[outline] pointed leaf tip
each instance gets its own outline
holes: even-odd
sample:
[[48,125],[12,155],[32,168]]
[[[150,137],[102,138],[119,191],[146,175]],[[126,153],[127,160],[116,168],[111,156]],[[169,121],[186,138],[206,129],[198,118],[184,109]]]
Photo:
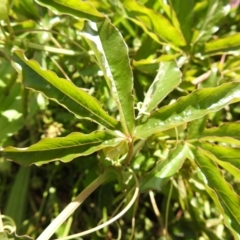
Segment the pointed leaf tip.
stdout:
[[54,72],[42,69],[36,61],[32,60],[27,60],[22,51],[15,51],[14,54],[13,61],[17,62],[21,66],[21,70],[23,77],[22,81],[25,87],[32,89],[36,91],[41,92],[47,97],[52,100],[58,103],[71,112],[78,118],[85,118],[100,124],[108,128],[112,129],[116,129],[118,125],[118,121],[112,117],[107,114],[102,108],[99,102],[92,96],[83,90],[75,86],[72,82],[62,78],[59,78]]

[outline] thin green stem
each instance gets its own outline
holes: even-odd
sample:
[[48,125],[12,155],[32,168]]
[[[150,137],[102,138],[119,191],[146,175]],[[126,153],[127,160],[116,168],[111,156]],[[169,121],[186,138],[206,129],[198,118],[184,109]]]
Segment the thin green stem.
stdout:
[[42,215],[46,202],[48,195],[49,190],[52,182],[52,180],[55,175],[58,168],[58,165],[57,165],[53,168],[53,172],[52,170],[50,177],[48,174],[48,180],[45,190],[43,194],[43,201],[42,199],[41,203],[37,216],[37,222],[41,219],[39,218],[43,216]]
[[[130,169],[129,170],[132,174],[134,178],[135,182],[134,191],[134,193],[130,201],[124,209],[119,213],[106,222],[98,226],[91,229],[77,234],[71,235],[67,237],[56,239],[59,240],[64,240],[75,239],[79,237],[84,236],[91,233],[95,232],[111,224],[124,215],[131,207],[134,203],[138,196],[139,192],[139,183],[137,178],[134,172]],[[38,238],[37,240],[39,240]],[[48,240],[47,238],[46,240]]]
[[33,48],[34,49],[44,51],[51,52],[59,54],[69,55],[73,56],[77,55],[81,55],[83,54],[82,52],[78,52],[71,50],[67,49],[63,49],[50,46],[43,45],[30,42],[24,41],[15,40],[15,41],[11,42],[15,45],[18,45],[23,43],[25,47]]
[[169,234],[168,233],[168,222],[169,210],[170,202],[172,194],[173,186],[172,182],[170,182],[170,187],[168,196],[166,208],[165,221],[165,235]]
[[2,25],[0,23],[0,27],[3,34],[6,39],[8,39],[8,38],[7,34],[6,34],[4,29]]
[[7,17],[6,22],[7,22],[7,26],[9,33],[10,38],[14,38],[15,36],[12,28],[11,25],[9,18],[10,17]]
[[42,233],[37,239],[38,240],[48,240],[56,231],[65,220],[81,205],[86,198],[102,184],[105,182],[112,176],[112,172],[106,171],[96,179],[86,188],[76,197],[74,201],[73,201],[58,215]]
[[53,30],[43,29],[29,29],[25,30],[18,30],[13,33],[28,32],[49,32],[53,34],[58,34],[56,35],[61,36],[65,38],[69,41],[73,43],[74,45],[78,47],[87,55],[88,55],[88,53],[86,49],[84,48],[79,44],[78,43],[67,36],[58,32]]
[[125,160],[124,161],[128,167],[129,163],[130,164],[133,154],[133,139],[130,139],[129,146],[129,150]]

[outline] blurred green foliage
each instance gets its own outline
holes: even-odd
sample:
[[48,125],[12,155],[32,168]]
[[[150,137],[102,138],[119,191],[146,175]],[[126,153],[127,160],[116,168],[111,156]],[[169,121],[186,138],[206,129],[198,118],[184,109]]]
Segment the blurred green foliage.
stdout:
[[[136,134],[133,155],[130,165],[140,179],[141,193],[131,210],[114,224],[83,239],[115,239],[120,236],[124,239],[199,239],[240,239],[240,216],[238,212],[240,205],[239,195],[240,189],[239,179],[240,115],[240,92],[239,88],[240,72],[240,6],[230,5],[228,0],[131,0],[95,0],[81,1],[82,8],[71,9],[63,8],[60,1],[9,0],[0,2],[0,147],[6,152],[9,146],[25,148],[45,138],[65,137],[74,132],[89,134],[97,130],[102,131],[106,123],[113,128]],[[0,208],[3,215],[3,224],[11,234],[2,239],[27,239],[30,235],[34,240],[74,197],[100,174],[103,166],[111,164],[102,160],[102,156],[112,156],[116,144],[99,152],[103,148],[103,144],[92,151],[90,155],[82,154],[64,159],[67,163],[56,161],[40,166],[33,165],[23,167],[6,159],[5,155],[0,155]],[[127,46],[133,78],[133,93],[136,122],[125,110],[121,113],[110,89],[111,79],[104,80],[104,72],[97,53],[89,42],[90,26],[88,20],[101,23],[106,15],[118,30]],[[102,186],[93,193],[74,214],[57,231],[54,237],[58,238],[89,229],[110,218],[122,200],[124,204],[129,200],[118,182],[111,182]],[[23,61],[28,66],[33,63],[36,72],[40,75],[47,69],[56,73],[58,77],[66,79],[98,100],[99,105],[108,113],[109,117],[105,116],[104,124],[98,125],[96,119],[89,117],[83,119],[70,109],[72,105],[57,99],[57,92],[49,91],[50,96],[36,88],[40,78],[24,70]],[[124,54],[112,56],[118,50],[111,46],[104,51],[113,64],[121,64]],[[21,157],[17,149],[13,159],[19,154],[19,158],[16,162],[27,165],[38,161],[30,155]],[[101,27],[100,37],[107,39],[107,20]],[[160,120],[168,127],[152,131],[153,125]],[[116,69],[124,75],[123,84],[132,78],[123,68]],[[16,50],[22,50],[27,58],[37,61],[41,67],[28,60]],[[117,145],[121,149],[119,155],[126,150],[126,145]],[[186,111],[193,111],[193,118],[187,118]],[[126,120],[119,128],[117,120],[125,118]],[[126,86],[126,92],[131,90],[131,81]],[[67,93],[74,89],[69,82]],[[148,96],[155,97],[150,106]],[[93,7],[84,12],[84,5]],[[124,105],[131,104],[131,95]],[[180,73],[173,72],[175,68],[180,68]],[[165,70],[166,76],[158,72]],[[149,125],[152,132],[147,131]]]

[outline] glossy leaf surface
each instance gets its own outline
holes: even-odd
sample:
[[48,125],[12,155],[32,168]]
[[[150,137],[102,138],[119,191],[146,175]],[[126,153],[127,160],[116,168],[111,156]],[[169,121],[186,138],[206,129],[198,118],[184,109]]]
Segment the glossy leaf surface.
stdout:
[[23,83],[26,88],[29,88],[42,93],[47,97],[57,102],[71,112],[75,114],[76,117],[81,118],[85,118],[95,122],[99,123],[108,128],[114,128],[118,125],[117,121],[106,113],[102,108],[99,102],[93,97],[83,90],[77,87],[70,81],[60,78],[54,73],[50,71],[43,70],[36,61],[31,60],[27,60],[21,51],[16,51],[13,60],[22,66],[22,71]]
[[206,190],[210,196],[213,200],[216,206],[217,206],[221,213],[224,219],[224,223],[229,229],[234,237],[235,240],[240,240],[240,238],[239,231],[237,230],[239,226],[237,225],[239,224],[235,222],[237,221],[233,221],[231,220],[235,218],[233,218],[231,212],[229,212],[227,208],[221,205],[221,204],[216,192],[211,188],[207,185],[205,185]]
[[230,218],[232,222],[233,227],[237,232],[240,227],[240,211],[239,213],[240,200],[239,196],[234,192],[232,188],[226,181],[223,177],[219,169],[216,165],[210,158],[206,156],[200,148],[198,148],[193,151],[196,158],[196,162],[198,165],[205,179],[205,184],[215,191],[218,197],[220,203],[224,210],[225,214],[227,214]]
[[146,7],[140,3],[134,0],[124,0],[123,3],[124,6],[128,12],[130,18],[134,18],[138,20],[143,24],[152,32],[156,34],[163,40],[173,44],[173,45],[178,46],[183,46],[186,44],[184,39],[181,34],[177,31],[169,21],[169,20],[159,13],[153,10]]
[[217,54],[221,54],[231,52],[229,51],[239,50],[240,46],[240,33],[236,33],[236,34],[228,36],[224,38],[217,39],[209,42],[205,44],[205,49],[204,49],[206,53]]
[[60,13],[64,14],[68,14],[74,17],[83,18],[88,19],[94,21],[101,21],[104,19],[104,15],[97,11],[91,3],[83,1],[73,0],[67,0],[69,1],[61,0],[56,0],[52,1],[44,0],[36,0],[37,3],[50,9],[55,13],[59,14]]
[[173,62],[164,62],[160,63],[159,67],[158,72],[153,82],[146,93],[142,108],[140,111],[144,113],[145,112],[151,112],[172,90],[180,84],[181,80],[181,73],[175,62],[171,61]]
[[179,144],[178,146],[169,153],[168,158],[158,163],[156,166],[150,173],[143,177],[140,183],[140,190],[143,191],[149,190],[153,189],[161,191],[163,187],[170,178],[171,176],[175,175],[182,166],[188,154],[189,150],[187,145],[185,145]]
[[132,134],[134,127],[134,123],[133,98],[132,94],[133,88],[133,77],[130,65],[128,54],[128,50],[123,38],[119,31],[112,25],[109,19],[105,19],[102,23],[97,26],[93,23],[87,24],[86,22],[85,30],[83,35],[88,41],[90,46],[95,53],[98,63],[102,70],[104,74],[109,87],[111,91],[113,97],[117,103],[120,114],[122,127],[125,134]]
[[202,143],[198,145],[205,150],[207,151],[203,152],[210,158],[217,163],[227,171],[233,175],[235,177],[240,180],[240,150],[239,148],[225,147],[223,146],[206,143]]
[[206,129],[202,132],[201,137],[213,136],[220,137],[231,137],[240,140],[240,122],[235,122],[231,123],[225,123],[218,127],[217,127]]
[[202,117],[210,112],[214,112],[219,110],[228,104],[235,101],[239,101],[240,97],[240,83],[227,83],[215,88],[210,88],[197,90],[185,97],[181,98],[174,103],[170,105],[162,107],[151,115],[146,122],[140,125],[136,129],[136,136],[140,138],[146,138],[153,134],[182,124]]
[[108,133],[105,131],[97,131],[90,134],[72,133],[65,137],[51,138],[47,138],[43,139],[37,143],[27,148],[22,148],[8,147],[3,150],[3,156],[8,159],[10,159],[24,166],[27,166],[34,163],[41,164],[47,163],[56,160],[60,160],[64,162],[68,162],[79,156],[85,156],[107,147],[112,147],[117,145],[121,140]]
[[210,0],[208,1],[204,2],[208,4],[205,10],[204,9],[204,14],[201,23],[200,21],[197,39],[194,39],[194,43],[196,41],[200,43],[200,44],[204,43],[209,40],[214,33],[218,30],[219,23],[221,19],[222,19],[227,15],[230,10],[229,1],[227,0]]

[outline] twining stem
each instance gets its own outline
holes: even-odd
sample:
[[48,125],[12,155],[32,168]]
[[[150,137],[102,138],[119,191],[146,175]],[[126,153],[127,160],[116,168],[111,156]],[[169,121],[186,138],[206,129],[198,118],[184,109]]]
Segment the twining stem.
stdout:
[[108,171],[106,171],[92,182],[89,186],[82,191],[69,205],[58,215],[42,233],[37,239],[38,240],[48,240],[56,231],[65,220],[77,209],[86,198],[102,184],[107,181],[111,176],[112,178],[112,172]]
[[132,174],[133,177],[135,181],[135,185],[133,189],[129,191],[129,192],[133,192],[131,191],[134,190],[134,193],[131,199],[127,205],[128,206],[125,206],[123,210],[106,222],[93,228],[77,234],[71,235],[67,237],[56,239],[58,240],[62,240],[75,239],[82,236],[95,232],[111,224],[121,217],[129,210],[136,200],[138,196],[139,192],[139,183],[137,178],[134,172],[130,169],[129,170]]

